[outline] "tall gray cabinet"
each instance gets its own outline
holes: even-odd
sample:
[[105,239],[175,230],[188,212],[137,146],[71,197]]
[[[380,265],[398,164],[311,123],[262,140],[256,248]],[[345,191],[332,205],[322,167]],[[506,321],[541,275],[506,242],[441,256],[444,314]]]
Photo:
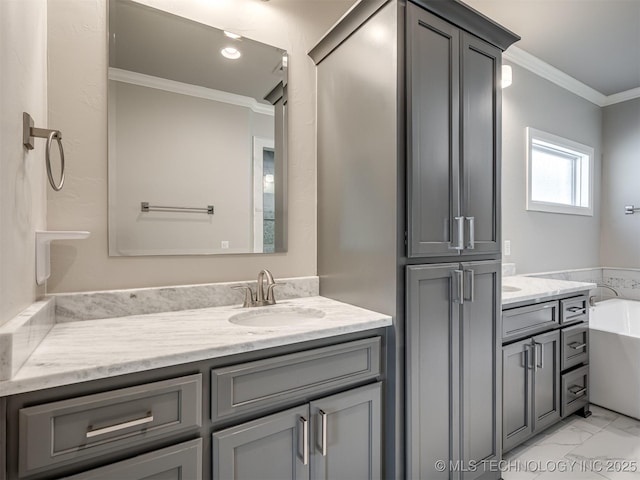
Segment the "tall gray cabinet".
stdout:
[[[501,451],[500,178],[501,52],[519,38],[457,0],[360,0],[309,53],[317,65],[318,216],[318,266],[321,294],[392,315],[395,322],[389,333],[385,403],[385,478],[440,479],[498,478],[500,473],[463,467],[501,458]],[[438,471],[436,460],[445,461],[445,471]]]

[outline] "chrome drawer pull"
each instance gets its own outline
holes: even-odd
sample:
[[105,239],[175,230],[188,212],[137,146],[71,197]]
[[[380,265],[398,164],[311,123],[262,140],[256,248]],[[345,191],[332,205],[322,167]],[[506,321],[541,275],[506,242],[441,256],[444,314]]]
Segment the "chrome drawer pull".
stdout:
[[576,396],[581,396],[585,394],[587,390],[587,387],[582,387],[578,385],[574,385],[576,386],[569,387],[568,390],[571,393]]
[[300,421],[302,422],[303,436],[303,465],[308,465],[309,461],[309,436],[308,421],[305,417],[300,417]]
[[578,306],[574,307],[567,308],[567,311],[574,313],[586,313],[586,308],[582,307],[576,307]]
[[322,427],[321,432],[321,452],[322,456],[327,456],[327,419],[328,415],[324,411],[320,410],[319,413],[320,414]]
[[578,342],[573,342],[567,345],[572,349],[577,350],[585,349],[584,348],[588,345],[585,343],[579,344]]
[[91,429],[86,432],[86,438],[91,438],[125,429],[136,426],[147,424],[153,422],[155,417],[153,415],[150,411],[146,416],[141,418],[117,424],[102,428],[96,429]]

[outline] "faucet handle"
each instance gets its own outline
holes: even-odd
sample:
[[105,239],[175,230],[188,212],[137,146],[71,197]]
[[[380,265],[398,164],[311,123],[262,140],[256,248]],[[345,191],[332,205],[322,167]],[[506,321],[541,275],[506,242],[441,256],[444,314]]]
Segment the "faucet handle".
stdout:
[[265,301],[268,305],[271,305],[276,304],[275,295],[274,297],[273,289],[277,286],[283,285],[286,283],[282,282],[273,282],[273,283],[267,285],[267,293]]
[[244,289],[245,291],[245,296],[243,306],[243,308],[254,306],[256,301],[256,297],[253,291],[250,286],[244,285],[237,285],[230,288],[239,290]]

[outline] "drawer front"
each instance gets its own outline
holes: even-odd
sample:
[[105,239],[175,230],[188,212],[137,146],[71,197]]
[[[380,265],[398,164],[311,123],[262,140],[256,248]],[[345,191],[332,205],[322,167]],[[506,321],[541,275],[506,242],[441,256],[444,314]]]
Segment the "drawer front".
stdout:
[[503,311],[503,332],[502,330],[503,341],[515,340],[553,327],[559,325],[559,306],[557,301],[552,301]]
[[561,329],[561,369],[564,370],[583,363],[588,363],[589,355],[588,339],[589,335],[589,331],[588,324],[581,324]]
[[561,323],[564,325],[572,323],[588,321],[589,309],[588,300],[588,296],[581,296],[560,301],[561,307]]
[[64,477],[68,480],[112,480],[116,479],[139,480],[202,480],[202,439],[197,439],[135,457],[131,459],[119,462],[69,477]]
[[589,372],[588,365],[587,365],[565,374],[562,377],[562,417],[565,417],[588,405],[589,391]]
[[19,471],[22,476],[53,466],[63,465],[123,449],[132,444],[138,445],[146,441],[188,430],[201,425],[202,374],[178,378],[25,408],[19,411],[20,430],[19,435]]
[[378,337],[252,362],[211,370],[211,415],[214,422],[220,419],[230,418],[306,399],[313,395],[330,389],[352,385],[380,375],[380,355],[381,341]]

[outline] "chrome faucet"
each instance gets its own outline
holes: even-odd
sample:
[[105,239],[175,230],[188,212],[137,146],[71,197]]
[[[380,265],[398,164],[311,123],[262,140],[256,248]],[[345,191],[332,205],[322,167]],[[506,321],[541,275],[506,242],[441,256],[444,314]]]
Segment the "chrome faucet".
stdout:
[[[596,288],[605,288],[610,290],[614,293],[616,297],[619,297],[620,295],[618,291],[612,287],[608,285],[604,284],[600,284],[598,283]],[[594,295],[589,297],[589,302],[590,306],[595,306],[596,300],[596,296]]]
[[[245,289],[245,296],[243,306],[243,308],[261,306],[274,305],[276,302],[273,290],[279,284],[275,282],[273,276],[269,270],[264,269],[259,272],[257,279],[256,291],[255,294],[249,285],[242,285],[231,287],[235,289]],[[265,276],[267,281],[266,285],[267,289],[265,294],[264,282]]]

